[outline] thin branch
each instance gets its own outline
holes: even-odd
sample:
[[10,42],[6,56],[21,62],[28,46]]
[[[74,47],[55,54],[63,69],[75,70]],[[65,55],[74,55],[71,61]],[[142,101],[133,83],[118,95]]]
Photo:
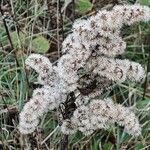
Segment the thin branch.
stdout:
[[144,101],[145,97],[147,88],[148,74],[150,67],[150,51],[149,49],[149,54],[148,58],[147,67],[146,78],[145,79],[144,86],[143,99]]
[[[61,104],[65,107],[64,108],[63,111],[60,106],[60,110],[62,114],[63,120],[68,119],[70,119],[72,117],[74,110],[75,112],[76,106],[75,102],[76,98],[74,92],[70,92],[67,96],[67,98],[65,102]],[[65,134],[63,134],[63,136],[60,142],[60,150],[68,150],[68,138],[69,136]]]
[[72,18],[74,22],[75,19],[75,0],[72,0],[72,9],[73,17]]
[[10,35],[7,25],[6,21],[5,20],[4,14],[0,3],[0,10],[1,14],[3,17],[3,21],[4,25],[8,38],[9,41],[11,46],[11,49],[14,49],[12,41]]
[[[64,36],[63,21],[63,16],[61,10],[61,6],[60,2],[61,4],[60,0],[57,0],[57,41],[58,45],[57,43],[58,49],[58,57],[62,56],[61,55],[60,50],[60,32],[61,30],[62,40],[64,40]],[[62,27],[61,28],[61,29],[58,28]]]
[[[14,48],[11,38],[7,24],[5,19],[4,14],[2,7],[2,1],[0,1],[0,12],[3,18],[3,21],[6,32],[6,33],[10,44],[12,51]],[[16,62],[17,66],[19,66],[19,63],[16,56],[15,52],[14,50],[14,55]]]
[[68,135],[66,135],[64,134],[62,139],[60,143],[60,150],[68,150]]
[[60,5],[59,7],[60,3],[60,0],[57,0],[57,45],[58,53],[58,57],[60,57],[60,39],[59,30],[59,26],[60,22],[59,21],[59,9]]

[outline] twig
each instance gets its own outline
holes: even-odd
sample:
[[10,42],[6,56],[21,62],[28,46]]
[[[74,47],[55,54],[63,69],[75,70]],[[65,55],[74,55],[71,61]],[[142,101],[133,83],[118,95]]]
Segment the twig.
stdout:
[[[0,1],[0,12],[3,18],[3,21],[6,32],[10,45],[12,50],[14,49],[14,48],[11,38],[8,27],[7,28],[7,24],[6,21],[4,17],[4,13],[2,7],[2,1]],[[14,50],[14,55],[16,62],[17,66],[19,66],[19,63],[16,56],[15,52]]]
[[[60,30],[61,32],[62,38],[63,41],[64,39],[64,35],[63,22],[63,18],[61,10],[61,7],[60,0],[57,0],[57,41],[58,45],[57,43],[58,49],[58,57],[60,57],[61,56],[60,51]],[[59,28],[60,28],[61,25],[61,30]]]
[[[63,118],[63,120],[68,119],[70,119],[72,117],[74,110],[75,112],[76,107],[75,102],[76,98],[74,92],[70,92],[67,96],[67,98],[65,102],[61,104],[64,106],[63,111],[60,106],[60,110]],[[68,150],[68,135],[64,134],[63,135],[63,136],[60,142],[60,150]]]
[[60,4],[60,0],[57,0],[57,45],[58,53],[58,57],[60,57],[60,43],[59,30],[59,23],[60,25],[59,20],[59,9],[60,5],[59,7]]
[[6,20],[5,22],[4,14],[0,3],[0,10],[1,14],[3,17],[3,21],[4,25],[8,38],[9,41],[12,49],[14,49],[12,41],[10,35],[7,25]]
[[60,0],[59,1],[59,8],[60,20],[61,30],[62,40],[64,40],[64,34],[63,21],[63,16],[61,11]]
[[61,143],[60,146],[60,150],[68,150],[68,135],[66,135],[64,134],[62,139],[60,143]]
[[146,78],[145,79],[144,86],[143,99],[144,101],[145,97],[147,88],[147,84],[148,76],[147,78],[150,67],[150,51],[149,49],[149,54],[148,58],[147,67]]
[[75,19],[75,0],[72,0],[72,9],[73,17],[72,18],[74,22]]

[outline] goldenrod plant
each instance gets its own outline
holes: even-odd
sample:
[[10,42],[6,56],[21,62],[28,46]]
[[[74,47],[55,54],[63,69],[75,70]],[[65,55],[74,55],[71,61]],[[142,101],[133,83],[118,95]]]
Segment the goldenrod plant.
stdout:
[[[73,134],[78,130],[82,132],[86,135],[93,133],[97,129],[108,129],[112,124],[116,123],[121,126],[124,126],[126,132],[134,136],[139,136],[141,132],[141,126],[137,118],[131,109],[120,104],[116,104],[112,99],[107,97],[103,98],[99,98],[105,91],[110,89],[115,84],[121,83],[127,80],[134,82],[141,82],[145,76],[144,68],[138,63],[125,59],[124,60],[116,58],[119,55],[123,54],[126,48],[126,43],[123,39],[120,32],[122,27],[126,25],[130,26],[141,21],[146,22],[150,20],[150,8],[147,6],[142,6],[138,4],[133,5],[116,5],[110,10],[100,10],[97,14],[92,16],[87,19],[80,19],[75,21],[72,28],[72,32],[66,38],[62,44],[62,55],[58,60],[57,64],[52,64],[47,57],[37,54],[32,54],[26,59],[25,63],[28,69],[32,68],[39,74],[38,81],[43,87],[34,90],[32,98],[25,105],[20,115],[19,131],[23,134],[28,134],[33,132],[38,126],[40,117],[41,117],[50,110],[59,110],[60,112],[61,124],[60,122],[61,130],[64,134]],[[68,99],[68,94],[72,98]]]

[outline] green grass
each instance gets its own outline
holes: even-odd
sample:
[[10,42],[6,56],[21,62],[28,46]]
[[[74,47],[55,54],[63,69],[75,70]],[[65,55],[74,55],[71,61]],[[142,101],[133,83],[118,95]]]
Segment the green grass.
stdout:
[[[32,146],[33,147],[38,145],[40,150],[59,149],[59,143],[61,139],[61,133],[57,121],[57,114],[54,112],[50,112],[42,117],[39,127],[39,132],[26,137],[21,135],[17,129],[18,121],[18,115],[24,105],[32,95],[33,88],[40,86],[36,82],[37,73],[25,70],[24,59],[32,52],[36,52],[32,44],[34,38],[39,35],[47,39],[50,44],[49,52],[43,53],[47,56],[54,62],[58,58],[57,41],[56,33],[58,29],[54,28],[48,27],[50,14],[55,12],[49,10],[45,11],[42,10],[44,4],[39,0],[32,1],[31,4],[29,1],[17,0],[14,2],[11,0],[9,7],[14,14],[15,21],[11,18],[8,19],[8,27],[10,33],[17,33],[14,40],[18,43],[19,46],[11,48],[3,23],[0,22],[0,74],[0,150],[18,150],[22,149],[26,146],[29,146],[25,140],[27,139]],[[144,89],[144,81],[140,83],[135,83],[127,82],[116,86],[112,91],[108,91],[104,96],[110,95],[117,102],[129,107],[136,106],[137,108],[135,112],[139,119],[142,126],[142,136],[135,138],[124,132],[123,128],[116,125],[112,126],[108,131],[100,130],[95,131],[91,136],[84,136],[79,132],[69,137],[69,145],[70,149],[93,150],[97,150],[101,149],[106,150],[120,150],[124,148],[128,150],[146,150],[150,149],[150,68],[147,68],[150,48],[150,22],[146,23],[142,23],[129,27],[125,27],[122,32],[128,45],[125,53],[122,57],[141,63],[147,71],[146,93],[143,99]],[[64,34],[65,36],[70,32],[72,21],[68,16],[64,16]],[[22,34],[18,34],[18,28],[19,28],[19,32],[25,34],[26,43],[22,42]],[[79,14],[80,17],[85,17],[89,15],[82,16]],[[51,10],[56,9],[55,5]],[[18,62],[18,66],[16,62],[16,58]]]

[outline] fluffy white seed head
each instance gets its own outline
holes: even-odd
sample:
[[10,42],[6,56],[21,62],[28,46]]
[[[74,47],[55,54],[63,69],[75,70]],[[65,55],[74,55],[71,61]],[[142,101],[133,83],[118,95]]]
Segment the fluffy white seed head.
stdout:
[[133,25],[131,24],[136,23],[140,21],[145,21],[145,22],[150,20],[150,8],[147,6],[142,6],[138,4],[134,4],[136,5],[133,5],[129,6],[131,5],[116,6],[113,8],[113,12],[114,11],[120,15],[121,18],[122,16],[123,23],[129,25]]
[[72,29],[72,33],[68,35],[62,44],[62,57],[58,60],[57,65],[52,65],[47,57],[37,54],[32,54],[27,58],[25,63],[27,67],[34,69],[39,75],[38,82],[44,86],[35,90],[32,97],[29,102],[26,103],[20,115],[19,129],[21,133],[26,134],[33,132],[38,125],[40,117],[49,110],[53,110],[59,107],[60,104],[67,101],[67,95],[71,92],[78,92],[78,96],[75,101],[77,109],[74,112],[72,117],[64,120],[61,129],[64,134],[71,134],[78,130],[86,134],[90,134],[97,129],[107,129],[112,124],[116,122],[120,125],[125,127],[125,130],[130,134],[136,136],[140,134],[140,126],[136,117],[128,108],[113,103],[110,99],[99,100],[94,98],[101,95],[105,89],[109,89],[115,81],[117,83],[123,82],[127,79],[134,81],[139,81],[145,77],[145,72],[140,64],[126,60],[116,59],[115,56],[122,54],[126,48],[126,42],[121,38],[120,31],[123,25],[131,25],[140,21],[150,21],[150,8],[146,6],[134,5],[120,5],[114,7],[111,11],[104,10],[100,11],[95,15],[83,20],[81,19],[74,22]]
[[29,102],[26,103],[21,113],[20,114],[20,118],[19,129],[21,133],[25,134],[30,133],[34,131],[38,125],[39,121],[39,118],[49,110],[54,110],[52,109],[58,108],[59,104],[65,101],[66,99],[66,95],[60,91],[58,90],[60,89],[56,87],[58,86],[53,87],[45,86],[45,87],[34,90],[33,95]]
[[45,57],[39,54],[32,54],[26,59],[25,63],[27,68],[31,68],[35,70],[39,75],[38,80],[41,84],[45,84],[52,85],[56,77],[56,75],[54,71],[51,63],[48,58]]
[[[138,136],[141,132],[141,129],[138,121],[133,112],[132,112],[127,108],[120,105],[115,104],[110,100],[112,99],[103,99],[105,100],[94,99],[88,104],[90,105],[83,105],[77,108],[74,113],[72,118],[70,119],[70,123],[71,121],[73,125],[77,127],[79,131],[83,132],[83,134],[87,135],[92,133],[97,129],[106,129],[111,125],[116,122],[117,123],[120,125],[125,127],[126,132],[134,136]],[[67,128],[67,126],[65,126],[66,128],[64,129],[64,124],[63,126],[63,130],[62,130],[64,133],[69,132]],[[71,122],[70,125],[71,127]]]

